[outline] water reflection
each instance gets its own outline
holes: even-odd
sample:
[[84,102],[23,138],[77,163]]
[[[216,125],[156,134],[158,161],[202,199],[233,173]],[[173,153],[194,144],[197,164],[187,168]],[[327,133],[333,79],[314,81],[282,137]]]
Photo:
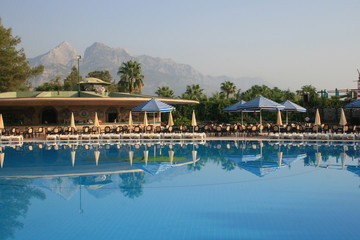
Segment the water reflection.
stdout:
[[344,144],[340,143],[300,142],[229,141],[188,142],[138,142],[121,143],[51,144],[38,143],[34,144],[25,143],[21,146],[2,146],[0,150],[1,170],[0,168],[1,222],[0,233],[1,239],[8,239],[13,237],[16,230],[22,228],[21,217],[25,218],[32,199],[44,200],[46,196],[46,190],[56,194],[66,201],[79,196],[79,212],[84,213],[82,196],[85,192],[98,199],[104,198],[113,193],[118,193],[127,198],[136,199],[146,194],[146,186],[173,178],[181,175],[188,174],[202,170],[207,163],[216,164],[224,171],[236,173],[244,175],[248,173],[252,177],[268,178],[283,168],[291,169],[293,165],[301,165],[305,168],[324,169],[337,169],[350,172],[360,176],[359,158],[360,159],[359,147],[357,143]]
[[0,182],[1,189],[0,187],[0,204],[1,208],[0,221],[0,239],[7,239],[14,238],[14,234],[16,230],[23,228],[23,224],[20,219],[26,217],[28,211],[31,204],[31,199],[36,198],[42,200],[44,200],[46,197],[45,193],[41,190],[35,187],[31,186],[33,180],[17,178],[13,179],[2,179],[1,177]]

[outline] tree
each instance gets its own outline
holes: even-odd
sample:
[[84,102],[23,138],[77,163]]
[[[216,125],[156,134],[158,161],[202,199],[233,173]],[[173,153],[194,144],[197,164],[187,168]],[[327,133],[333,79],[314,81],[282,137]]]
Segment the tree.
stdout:
[[221,91],[225,94],[227,99],[228,99],[230,94],[235,94],[236,92],[236,87],[234,83],[229,81],[224,81],[226,82],[221,83]]
[[185,93],[182,96],[182,98],[187,99],[196,100],[200,100],[203,96],[204,95],[203,93],[204,89],[201,88],[199,84],[193,84],[191,85],[187,85]]
[[87,76],[85,77],[89,78],[91,77],[100,79],[106,82],[107,82],[111,83],[112,81],[112,77],[109,71],[107,70],[103,71],[97,71],[89,72]]
[[55,79],[51,79],[50,82],[47,82],[41,85],[36,88],[35,87],[35,91],[59,91],[64,89],[64,86],[60,83],[61,79],[60,76],[56,76],[56,78]]
[[167,97],[174,98],[174,94],[173,90],[171,90],[168,86],[164,86],[162,87],[158,87],[158,90],[154,93],[156,94],[160,97]]
[[314,86],[310,85],[306,85],[301,87],[301,90],[297,90],[296,92],[299,98],[303,100],[300,101],[300,104],[305,104],[311,107],[316,106],[318,106],[320,101],[319,98],[318,94],[316,93],[316,89]]
[[111,83],[111,85],[108,85],[107,89],[111,92],[115,92],[118,91],[118,87],[116,83],[113,80],[111,75],[109,71],[107,70],[103,71],[97,71],[89,72],[87,76],[86,75],[87,79],[89,77],[97,78],[103,80],[103,81]]
[[[77,66],[73,66],[70,74],[65,78],[64,83],[64,90],[66,91],[70,91],[74,90],[74,85],[75,87],[78,82],[78,71],[76,67]],[[82,81],[82,77],[80,75],[80,81]]]
[[132,58],[130,61],[122,63],[117,73],[120,77],[120,82],[119,80],[118,87],[119,91],[127,92],[131,94],[132,93],[141,93],[142,87],[144,86],[144,82],[143,82],[145,78],[143,74],[142,76],[141,64],[136,61],[132,61],[134,60]]
[[0,92],[13,91],[25,90],[29,90],[31,85],[26,80],[32,77],[36,77],[42,73],[44,69],[43,65],[31,68],[28,61],[27,62],[23,47],[19,50],[16,49],[16,46],[21,42],[21,38],[17,36],[13,37],[11,28],[6,29],[2,24],[0,18]]

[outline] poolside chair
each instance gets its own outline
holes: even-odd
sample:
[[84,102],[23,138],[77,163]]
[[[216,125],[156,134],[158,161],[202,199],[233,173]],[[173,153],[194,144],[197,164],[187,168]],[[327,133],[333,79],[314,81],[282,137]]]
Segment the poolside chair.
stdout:
[[156,126],[154,130],[154,133],[161,133],[162,131],[161,126]]
[[91,133],[96,134],[97,132],[98,134],[100,130],[99,127],[93,126],[91,129]]
[[325,133],[328,133],[330,129],[329,125],[325,124],[327,125],[324,125],[323,130]]
[[338,126],[337,125],[333,125],[332,128],[333,132],[336,133],[338,132]]
[[120,134],[123,130],[121,126],[117,126],[114,131],[115,134]]
[[134,133],[141,133],[142,131],[143,130],[139,127],[141,126],[135,126],[133,130]]
[[56,127],[52,130],[52,134],[56,135],[60,134],[59,129],[60,128]]
[[16,132],[16,128],[14,127],[12,127],[9,132],[9,135],[15,135]]
[[124,125],[123,127],[122,125],[122,133],[125,133],[130,132],[131,129],[132,131],[133,127],[131,126]]
[[39,127],[35,132],[35,136],[37,137],[44,133],[44,128],[43,127]]
[[82,129],[82,134],[90,134],[90,130],[89,126],[84,126]]
[[110,126],[106,126],[104,129],[104,134],[110,134],[111,133],[111,129]]
[[148,125],[147,127],[146,125],[145,132],[145,133],[149,133],[153,132],[153,126],[152,125]]
[[4,128],[2,128],[1,130],[0,128],[0,132],[1,136],[8,135],[8,131]]
[[23,134],[25,136],[23,137],[33,138],[34,132],[32,127],[28,127]]

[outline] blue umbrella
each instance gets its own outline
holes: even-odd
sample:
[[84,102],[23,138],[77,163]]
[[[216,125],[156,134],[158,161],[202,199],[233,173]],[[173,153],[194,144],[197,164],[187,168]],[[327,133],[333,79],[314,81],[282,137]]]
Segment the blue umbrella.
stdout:
[[288,100],[285,101],[279,104],[286,106],[285,107],[285,108],[282,110],[286,112],[286,124],[288,124],[288,112],[306,112],[306,109]]
[[241,111],[241,123],[243,126],[243,112],[244,110],[239,108],[241,107],[241,106],[247,102],[243,100],[240,101],[228,107],[223,110],[225,112],[237,112]]
[[145,114],[150,112],[154,114],[154,128],[155,126],[155,113],[160,112],[170,112],[175,110],[176,108],[163,102],[158,100],[154,98],[152,98],[152,99],[132,109],[133,112],[144,112]]
[[243,100],[240,101],[228,107],[223,110],[225,112],[238,112],[243,110],[239,108],[241,107],[241,106],[247,102]]
[[175,110],[176,108],[172,106],[158,100],[154,98],[152,98],[152,99],[132,109],[133,112],[145,112],[149,113],[166,112],[170,112]]
[[358,99],[346,105],[345,108],[355,109],[359,109],[360,107],[360,99]]
[[[261,110],[266,110],[273,111],[282,110],[286,107],[282,105],[273,101],[262,96],[259,96],[254,99],[253,99],[239,107],[241,109],[249,111],[260,111],[260,124],[261,126],[262,122]],[[261,128],[260,127],[260,132],[262,132]]]

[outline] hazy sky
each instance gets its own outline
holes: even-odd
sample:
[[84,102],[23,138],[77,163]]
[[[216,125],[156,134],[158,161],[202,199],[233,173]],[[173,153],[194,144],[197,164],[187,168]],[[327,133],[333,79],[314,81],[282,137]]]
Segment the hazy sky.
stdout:
[[[319,89],[356,88],[357,84],[353,82],[359,78],[355,69],[360,68],[360,0],[300,0],[296,1],[286,0],[243,0],[233,1],[221,0],[217,1],[183,0],[112,1],[72,0],[53,1],[49,0],[0,0],[0,16],[5,27],[13,29],[13,34],[22,37],[21,45],[29,58],[45,53],[58,45],[63,41],[67,41],[76,48],[79,54],[83,55],[85,49],[95,42],[101,42],[111,47],[123,47],[135,55],[146,54],[155,57],[170,58],[179,63],[189,64],[205,75],[225,75],[233,77],[258,77],[280,88],[295,90],[306,84],[311,84]],[[236,83],[239,89],[242,84]]]

